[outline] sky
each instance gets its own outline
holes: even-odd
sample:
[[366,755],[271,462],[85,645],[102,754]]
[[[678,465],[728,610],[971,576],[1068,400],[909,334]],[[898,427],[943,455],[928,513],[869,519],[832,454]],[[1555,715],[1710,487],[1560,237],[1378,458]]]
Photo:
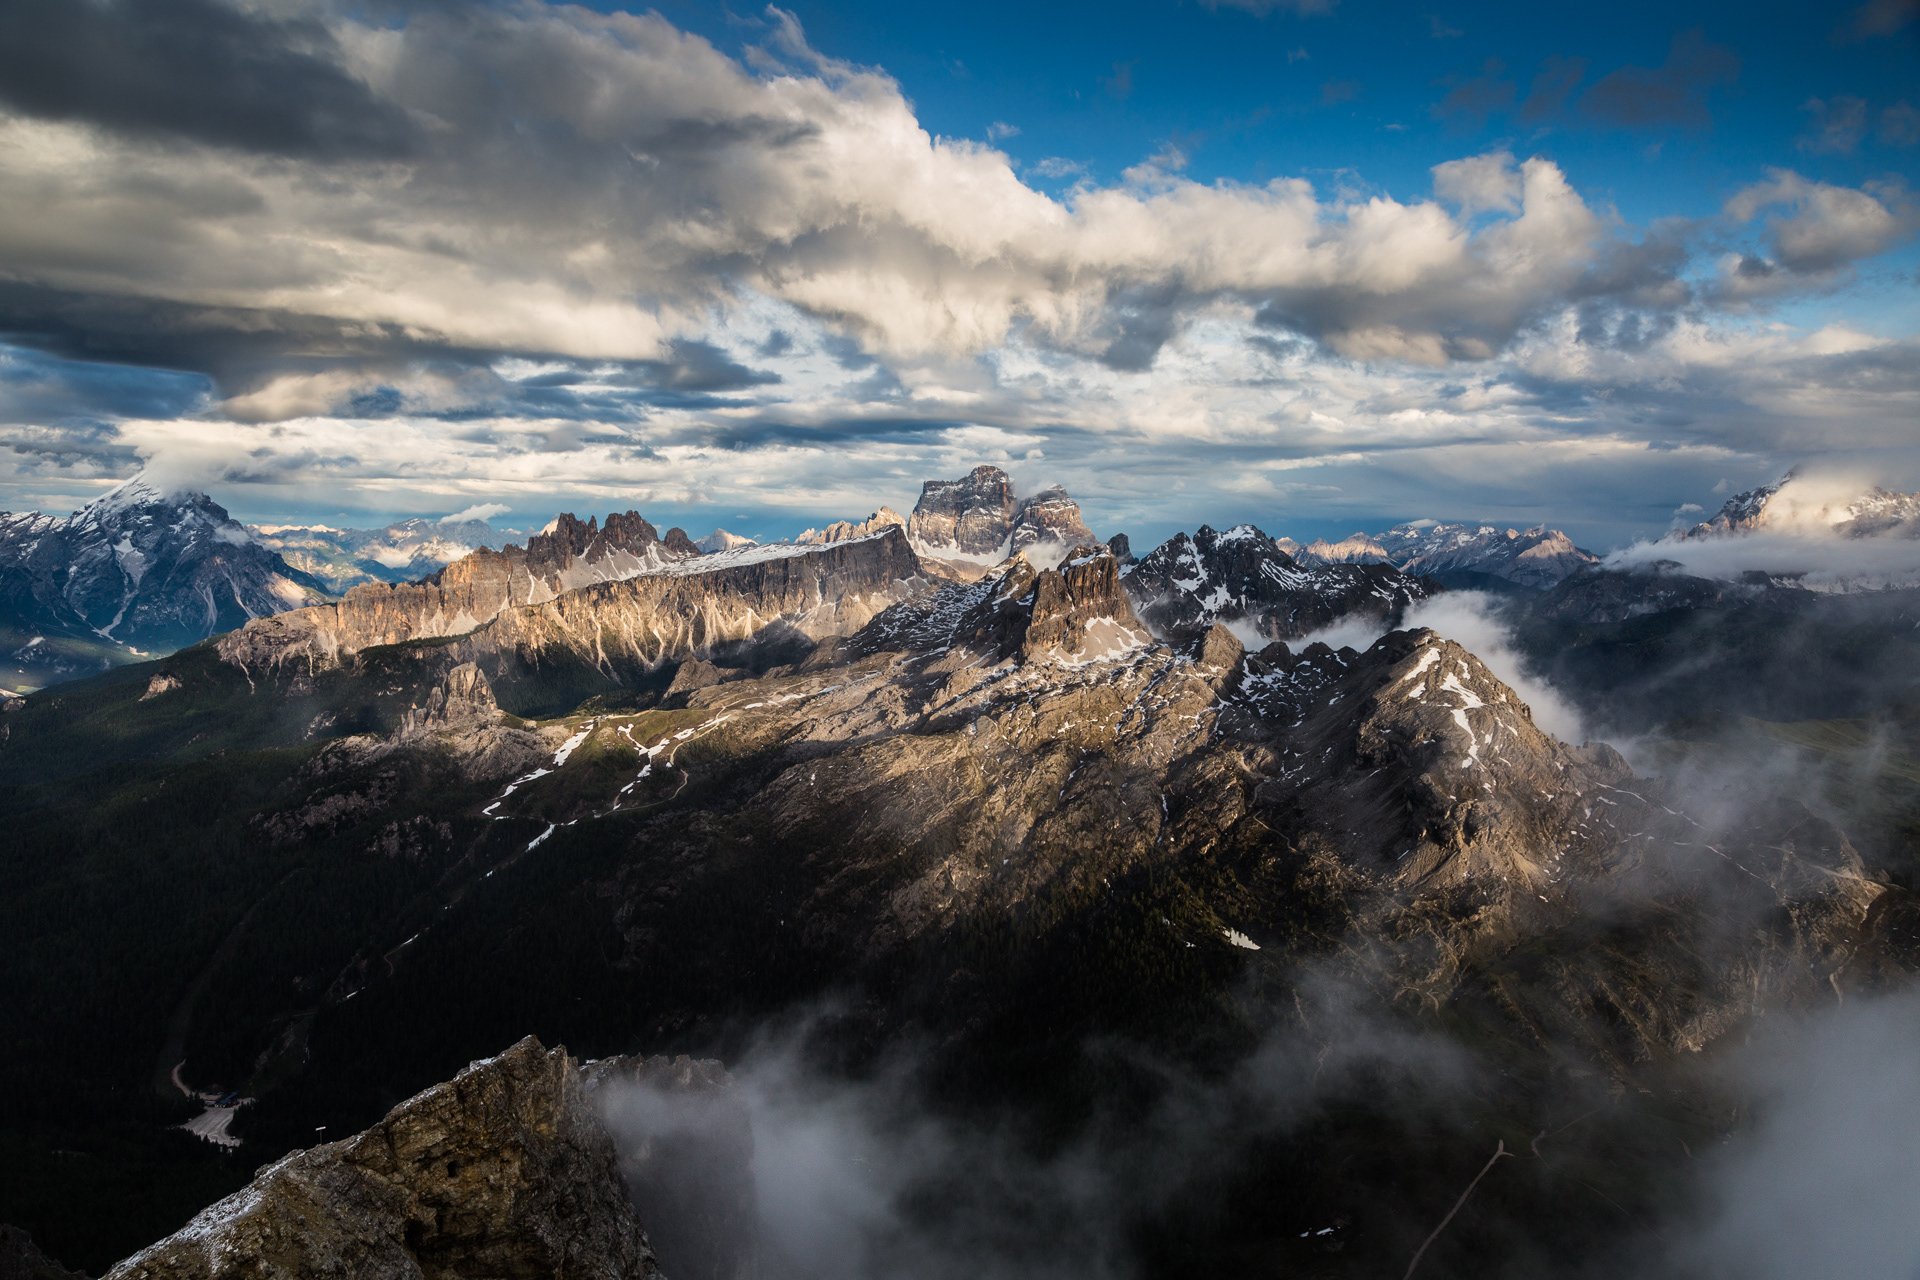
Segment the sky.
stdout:
[[1214,0],[917,6],[854,0],[779,8],[361,0],[0,0],[0,509],[70,510],[136,471],[210,492],[243,519],[361,524],[489,506],[506,526],[536,527],[554,512],[638,509],[658,523],[772,536],[914,500],[921,481],[995,462],[1027,490],[1064,483],[1100,534],[1126,530],[1137,546],[1206,522],[1313,538],[1423,518],[1554,524],[1601,551],[1660,533],[1679,512],[1803,466],[1920,489],[1920,4],[1392,5],[1361,0]]

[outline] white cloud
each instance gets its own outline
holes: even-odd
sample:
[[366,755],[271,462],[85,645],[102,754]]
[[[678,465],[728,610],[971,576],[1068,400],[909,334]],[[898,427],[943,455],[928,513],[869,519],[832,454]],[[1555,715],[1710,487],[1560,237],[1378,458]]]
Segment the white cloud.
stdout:
[[1510,152],[1500,151],[1443,163],[1433,167],[1434,189],[1439,197],[1457,206],[1464,217],[1490,211],[1512,213],[1518,211],[1522,190],[1521,178]]
[[487,502],[473,505],[440,518],[439,523],[445,525],[468,521],[486,521],[509,512],[513,509],[506,503]]
[[[1120,186],[1082,187],[1059,199],[1025,185],[1003,153],[970,140],[931,137],[891,78],[819,55],[786,13],[750,67],[659,18],[532,5],[518,10],[424,11],[399,28],[333,20],[351,72],[428,129],[432,148],[404,160],[343,159],[307,168],[225,151],[161,151],[72,124],[0,118],[0,170],[13,210],[0,226],[0,263],[12,276],[60,287],[308,316],[418,341],[589,358],[647,358],[751,291],[792,302],[893,359],[964,358],[1003,344],[1016,329],[1069,350],[1102,353],[1130,300],[1150,291],[1162,312],[1143,350],[1223,295],[1276,307],[1294,327],[1368,359],[1471,359],[1502,346],[1527,317],[1557,302],[1598,250],[1601,228],[1552,162],[1481,156],[1436,170],[1438,189],[1473,212],[1506,215],[1471,232],[1435,203],[1325,196],[1297,177],[1256,184],[1192,181],[1173,147],[1130,169]],[[311,411],[326,388],[316,379],[258,401],[236,396],[234,412],[254,416]],[[1036,173],[1065,177],[1067,167],[1043,161]]]

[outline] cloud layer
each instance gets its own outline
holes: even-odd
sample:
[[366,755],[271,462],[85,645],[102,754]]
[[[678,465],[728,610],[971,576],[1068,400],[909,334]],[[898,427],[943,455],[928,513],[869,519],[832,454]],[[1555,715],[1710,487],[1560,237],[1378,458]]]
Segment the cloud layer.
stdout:
[[[674,472],[646,482],[742,503],[758,497],[756,470],[783,469],[816,511],[854,484],[819,488],[819,472],[910,481],[950,455],[1048,463],[1058,479],[1097,474],[1111,458],[1156,451],[1249,504],[1344,491],[1363,469],[1391,490],[1394,454],[1421,451],[1428,476],[1518,461],[1522,446],[1603,469],[1633,450],[1692,451],[1697,470],[1774,467],[1813,416],[1846,419],[1825,448],[1881,447],[1917,406],[1909,341],[1783,332],[1755,323],[1755,307],[1831,289],[1914,233],[1913,203],[1898,185],[1840,186],[1776,168],[1732,195],[1715,222],[1634,227],[1581,192],[1553,159],[1503,148],[1435,163],[1428,193],[1189,178],[1181,150],[1165,147],[1110,183],[1043,192],[993,143],[930,134],[893,78],[815,50],[792,15],[772,8],[738,58],[658,17],[542,5],[334,7],[316,1],[126,3],[12,9],[0,37],[0,332],[57,359],[107,360],[205,378],[203,401],[165,417],[100,410],[91,423],[54,429],[39,408],[47,394],[84,397],[93,380],[65,364],[66,392],[0,387],[1,444],[12,449],[14,489],[45,492],[159,448],[220,454],[229,480],[314,468],[415,493],[429,478],[370,438],[481,440],[479,449],[436,449],[441,478],[424,491],[458,495],[487,467],[564,481],[540,456],[566,453],[609,484],[633,484],[637,459]],[[1665,64],[1602,78],[1587,99],[1626,75],[1632,99],[1681,114],[1738,64],[1711,44],[1682,36]],[[1116,519],[1179,518],[1099,480],[1081,486]],[[46,451],[48,433],[111,435],[120,453]]]

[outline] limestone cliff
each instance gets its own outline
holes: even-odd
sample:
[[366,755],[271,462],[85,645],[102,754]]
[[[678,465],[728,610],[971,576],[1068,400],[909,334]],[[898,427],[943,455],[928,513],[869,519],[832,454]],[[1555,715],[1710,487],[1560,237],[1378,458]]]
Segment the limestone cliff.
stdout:
[[518,595],[529,582],[536,587],[566,578],[525,578],[523,565],[499,565],[506,578],[487,575],[465,560],[449,568],[440,580],[401,588],[363,588],[339,603],[270,618],[221,638],[218,651],[227,660],[250,671],[328,668],[367,648],[421,638],[460,638],[448,654],[468,662],[507,651],[532,661],[561,652],[600,669],[646,669],[666,660],[707,653],[720,644],[751,639],[778,623],[812,639],[852,632],[888,606],[923,589],[920,568],[898,527],[890,527],[877,536],[820,547],[770,546],[660,562],[617,580],[588,583],[523,602]]

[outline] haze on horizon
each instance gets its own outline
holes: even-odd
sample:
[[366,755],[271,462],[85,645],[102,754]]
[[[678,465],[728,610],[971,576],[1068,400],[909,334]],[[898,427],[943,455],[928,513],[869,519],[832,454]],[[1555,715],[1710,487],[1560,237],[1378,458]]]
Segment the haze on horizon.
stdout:
[[13,0],[0,15],[0,508],[70,510],[144,466],[206,487],[244,519],[357,521],[485,507],[534,528],[555,510],[636,506],[658,522],[770,535],[912,499],[920,481],[992,461],[1025,485],[1066,484],[1097,529],[1153,537],[1207,520],[1311,538],[1422,517],[1558,524],[1599,549],[1661,532],[1677,510],[1805,464],[1920,487],[1917,6],[1878,0],[1853,9],[1712,5],[1521,15],[1473,2],[1418,12],[1356,0],[1220,0],[905,14],[859,0],[732,14],[686,3],[638,13],[544,4],[329,3],[325,0]]

